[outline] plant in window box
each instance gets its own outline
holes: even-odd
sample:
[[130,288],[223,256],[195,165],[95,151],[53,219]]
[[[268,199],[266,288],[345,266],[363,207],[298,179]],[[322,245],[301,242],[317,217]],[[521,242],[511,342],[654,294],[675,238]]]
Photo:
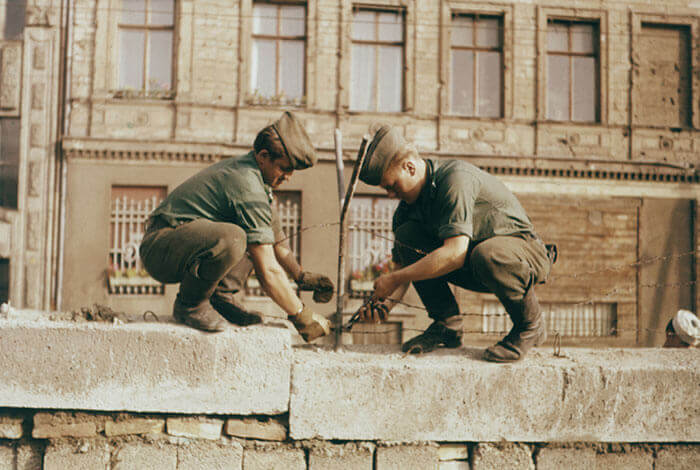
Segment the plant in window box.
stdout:
[[350,289],[355,292],[371,292],[374,288],[374,280],[381,275],[394,271],[396,269],[396,265],[389,257],[372,265],[363,270],[359,270],[352,273],[350,277]]
[[107,269],[109,286],[111,290],[115,290],[119,287],[124,286],[160,286],[159,282],[151,277],[145,269],[129,268],[119,268],[116,264]]

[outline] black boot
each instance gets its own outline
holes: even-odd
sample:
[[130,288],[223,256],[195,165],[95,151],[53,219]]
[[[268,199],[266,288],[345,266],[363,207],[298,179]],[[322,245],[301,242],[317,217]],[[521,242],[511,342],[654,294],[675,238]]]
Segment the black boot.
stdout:
[[213,292],[216,282],[208,281],[197,278],[188,273],[183,278],[174,305],[173,312],[173,316],[176,321],[200,330],[210,332],[218,332],[224,330],[228,323],[214,310],[209,302],[209,298]]
[[435,321],[422,334],[415,337],[403,344],[401,348],[403,352],[413,354],[418,354],[430,352],[439,347],[452,348],[459,348],[462,344],[462,334],[461,327],[459,330],[448,328],[446,323],[449,319],[443,321]]
[[534,289],[530,288],[520,302],[503,302],[506,309],[513,323],[513,327],[506,337],[494,345],[485,350],[484,359],[493,362],[514,362],[523,358],[530,349],[543,343],[546,339],[546,327],[542,318],[541,310],[535,294]]
[[215,291],[215,292],[210,299],[210,303],[218,313],[231,323],[241,326],[246,326],[263,323],[262,315],[258,312],[252,311],[248,311],[240,305],[237,302],[232,295],[223,295]]

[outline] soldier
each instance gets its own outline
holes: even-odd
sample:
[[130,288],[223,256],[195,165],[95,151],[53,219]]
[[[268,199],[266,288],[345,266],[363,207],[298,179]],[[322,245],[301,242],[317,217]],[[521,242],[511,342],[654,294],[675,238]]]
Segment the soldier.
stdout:
[[392,256],[401,269],[376,278],[372,300],[359,311],[365,321],[383,321],[412,282],[433,322],[425,332],[402,345],[402,351],[411,353],[431,351],[437,347],[456,348],[462,344],[462,320],[456,300],[449,287],[451,283],[472,291],[493,293],[499,298],[513,322],[513,328],[502,340],[485,351],[484,359],[497,362],[511,362],[521,359],[531,347],[542,343],[546,337],[546,330],[533,286],[546,280],[553,260],[544,244],[534,232],[532,224],[518,200],[497,178],[468,163],[457,160],[422,159],[414,147],[406,142],[396,128],[384,124],[374,133],[359,178],[366,183],[384,188],[389,196],[402,200],[394,213],[392,227],[395,238]]
[[261,130],[255,139],[253,151],[241,156],[223,160],[197,173],[172,191],[149,217],[145,235],[140,248],[140,254],[144,267],[157,280],[164,283],[180,283],[173,310],[175,320],[201,330],[214,332],[224,330],[227,321],[239,325],[249,325],[263,322],[259,313],[247,311],[233,301],[233,293],[241,287],[252,266],[264,290],[286,313],[304,339],[309,341],[329,333],[329,323],[326,318],[315,313],[299,299],[287,278],[288,273],[302,290],[314,290],[314,301],[330,301],[334,286],[328,277],[303,271],[285,243],[278,243],[282,234],[271,207],[272,191],[290,178],[293,172],[311,167],[316,161],[315,151],[303,127],[293,114],[285,112],[279,120]]

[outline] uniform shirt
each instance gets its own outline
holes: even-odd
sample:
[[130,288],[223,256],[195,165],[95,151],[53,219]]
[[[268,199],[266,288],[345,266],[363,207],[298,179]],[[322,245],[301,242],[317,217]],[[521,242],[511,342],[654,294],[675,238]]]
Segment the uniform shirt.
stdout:
[[442,240],[456,236],[467,235],[474,244],[492,237],[527,232],[533,233],[533,227],[524,209],[509,189],[497,178],[469,163],[458,160],[449,160],[425,159],[427,172],[425,185],[415,203],[410,205],[402,201],[395,211],[392,226],[394,231],[406,221],[415,221],[424,226],[429,233]]
[[173,226],[196,219],[204,218],[217,222],[226,222],[236,224],[246,232],[248,244],[269,244],[275,242],[272,226],[272,190],[264,182],[253,151],[245,155],[223,160],[197,173],[173,190],[153,212],[152,216],[160,216]]

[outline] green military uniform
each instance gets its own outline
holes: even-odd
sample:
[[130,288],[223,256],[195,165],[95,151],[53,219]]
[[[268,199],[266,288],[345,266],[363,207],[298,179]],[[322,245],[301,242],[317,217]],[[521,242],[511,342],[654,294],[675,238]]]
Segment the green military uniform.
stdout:
[[426,159],[426,183],[414,204],[400,203],[393,217],[393,229],[396,239],[393,251],[394,260],[401,265],[412,264],[424,254],[441,246],[446,238],[463,235],[469,237],[470,245],[464,267],[440,278],[413,282],[431,318],[447,322],[451,329],[461,328],[458,305],[448,286],[448,282],[473,291],[494,293],[504,304],[522,299],[527,290],[534,284],[545,281],[550,269],[550,263],[545,246],[535,234],[530,220],[519,202],[506,186],[495,177],[467,162],[452,160]]

